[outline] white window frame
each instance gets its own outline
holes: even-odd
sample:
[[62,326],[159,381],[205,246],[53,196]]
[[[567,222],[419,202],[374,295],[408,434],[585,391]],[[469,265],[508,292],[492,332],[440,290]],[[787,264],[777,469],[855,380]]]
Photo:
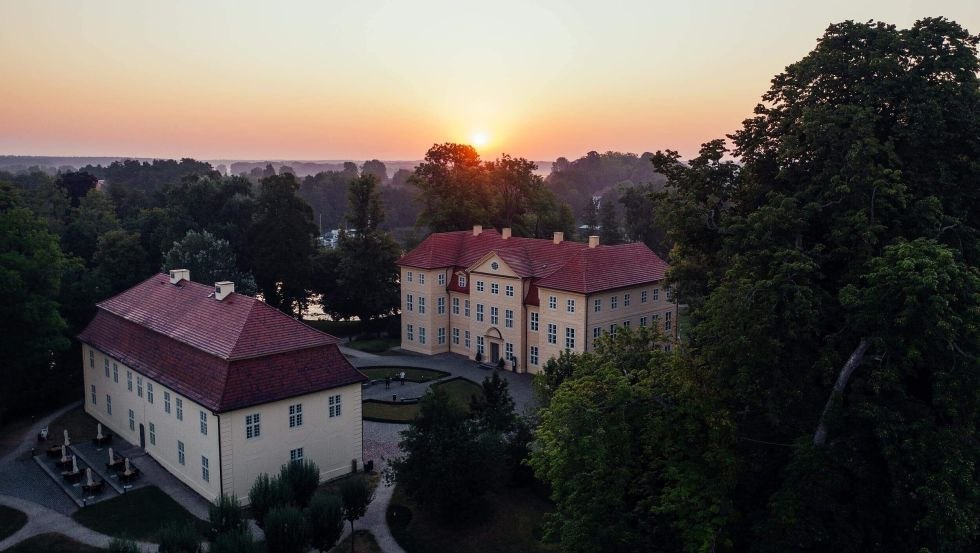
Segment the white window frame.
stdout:
[[170,414],[171,412],[171,397],[169,391],[164,391],[164,409],[165,413]]
[[413,271],[407,271],[406,276],[406,281],[410,283],[414,282],[413,281]]
[[304,459],[304,447],[298,447],[300,448],[291,449],[289,454],[290,458],[290,462],[302,462]]
[[642,290],[640,296],[640,300],[641,304],[646,303],[647,303],[648,299],[648,291],[646,290]]
[[182,421],[183,419],[183,405],[182,398],[178,397],[175,399],[176,405],[176,419]]
[[613,295],[615,296],[611,296],[610,301],[610,309],[614,309],[612,310],[618,309],[618,296]]
[[553,323],[548,323],[547,328],[547,342],[550,344],[557,344],[557,325]]
[[425,312],[425,297],[423,296],[419,296],[418,299],[418,313],[420,314],[424,314]]
[[453,345],[459,345],[460,343],[460,335],[459,328],[457,327],[453,327],[452,330],[452,341]]
[[150,405],[154,403],[154,397],[153,386],[152,382],[147,382],[147,401]]
[[261,435],[261,413],[254,413],[245,416],[245,438],[248,440],[260,437]]
[[463,288],[467,287],[466,286],[466,276],[464,275],[458,275],[457,279],[457,283],[458,287]]
[[210,482],[210,476],[209,459],[205,456],[202,455],[201,460],[201,468],[202,480],[206,482]]
[[179,465],[186,466],[185,446],[182,441],[178,440],[177,443],[178,459]]
[[623,304],[624,308],[630,306],[631,300],[631,294],[629,293],[624,293],[623,300]]
[[444,315],[446,310],[445,297],[438,297],[437,300],[437,314],[442,315],[443,313]]
[[414,298],[413,294],[407,294],[406,297],[406,310],[410,312],[415,310],[414,309]]
[[469,330],[465,330],[467,331],[464,331],[464,346],[466,349],[470,349],[471,345],[471,334]]
[[340,417],[342,413],[342,398],[340,394],[335,395],[328,396],[328,418]]
[[418,330],[419,341],[418,339],[419,344],[425,344],[426,342],[426,331],[425,327],[420,326]]
[[208,436],[208,422],[207,415],[204,410],[199,410],[199,427],[201,435]]
[[437,281],[439,286],[445,286],[446,284],[446,277],[445,273],[439,273]]
[[553,310],[557,309],[557,297],[552,295],[553,296],[549,296],[548,304],[549,308]]
[[575,328],[571,327],[566,327],[565,348],[567,350],[571,350],[575,348],[575,338],[576,340],[575,332]]
[[128,413],[128,422],[129,428],[131,431],[135,431],[135,414],[133,410],[129,408]]
[[470,317],[470,300],[465,298],[464,303],[464,316],[466,317]]
[[288,428],[300,428],[303,424],[303,407],[302,403],[289,405],[288,410],[289,415],[288,420]]
[[91,404],[94,405],[98,404],[97,403],[97,395],[96,386],[93,384],[91,384],[90,387]]
[[569,313],[575,313],[576,306],[575,304],[575,300],[570,298],[566,300],[566,311]]
[[529,364],[536,366],[539,364],[539,350],[538,346],[530,346],[529,357]]
[[106,410],[108,415],[112,415],[112,411],[111,396],[110,394],[106,394]]
[[539,331],[539,312],[531,312],[529,318],[529,322],[530,330],[535,332]]
[[479,292],[483,292],[485,288],[484,283],[485,282],[481,280],[477,280],[476,283],[476,291]]
[[148,423],[149,435],[149,444],[156,446],[156,437],[155,424],[152,422]]
[[515,289],[513,285],[505,285],[505,296],[510,297],[514,297],[515,293]]
[[455,315],[459,315],[460,313],[460,302],[458,297],[453,297],[452,300],[452,314]]
[[414,341],[414,325],[410,323],[406,325],[406,337],[408,341]]
[[513,310],[509,309],[505,309],[505,328],[513,328],[514,324],[514,314]]
[[437,345],[444,345],[446,342],[446,331],[445,327],[439,327],[437,330]]
[[499,284],[494,282],[492,282],[490,286],[491,286],[491,291],[490,293],[494,295],[499,295]]
[[485,321],[484,320],[484,308],[483,304],[476,304],[476,321],[481,322]]

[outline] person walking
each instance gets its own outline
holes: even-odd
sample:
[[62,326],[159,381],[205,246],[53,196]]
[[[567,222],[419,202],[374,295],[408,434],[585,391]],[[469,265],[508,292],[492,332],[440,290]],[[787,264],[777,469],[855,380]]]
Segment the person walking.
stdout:
[[385,379],[386,389],[390,389],[391,380],[391,376],[389,374]]
[[403,371],[401,371],[399,376],[401,385],[404,386],[405,380],[405,372]]

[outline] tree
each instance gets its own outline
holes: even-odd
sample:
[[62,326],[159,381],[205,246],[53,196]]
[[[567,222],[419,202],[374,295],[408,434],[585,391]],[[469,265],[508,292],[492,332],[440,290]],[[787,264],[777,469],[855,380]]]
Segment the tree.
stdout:
[[483,429],[494,432],[506,433],[514,430],[517,422],[514,410],[515,404],[508,390],[508,382],[502,378],[498,372],[494,371],[491,376],[486,377],[482,383],[482,394],[470,397],[470,412],[473,417]]
[[662,257],[666,257],[670,249],[670,245],[665,241],[665,232],[660,221],[661,217],[655,206],[654,198],[656,193],[654,187],[648,183],[623,189],[620,201],[624,207],[624,224],[628,238],[634,241],[641,241],[648,247]]
[[91,267],[98,244],[99,237],[111,230],[118,230],[121,226],[119,221],[115,214],[115,209],[109,197],[100,191],[92,191],[81,198],[79,205],[71,210],[68,223],[62,238],[62,243],[66,252],[81,258]]
[[267,303],[289,314],[299,313],[305,306],[311,277],[311,257],[315,250],[314,240],[318,231],[312,219],[312,211],[307,203],[296,196],[298,185],[293,174],[267,176],[261,182],[261,189],[256,208],[255,218],[248,231],[251,254],[250,265],[258,287]]
[[180,522],[174,521],[167,524],[158,531],[157,536],[159,543],[158,551],[161,553],[199,553],[201,549],[199,538],[193,525],[189,522]]
[[549,358],[544,365],[541,372],[534,375],[532,383],[535,397],[543,407],[547,405],[562,383],[571,377],[578,361],[579,354],[564,349],[556,356]]
[[240,530],[245,526],[245,520],[237,497],[223,494],[219,497],[217,502],[209,505],[209,519],[213,535],[216,536]]
[[139,235],[121,230],[109,230],[98,238],[97,247],[92,260],[95,268],[108,287],[108,294],[113,295],[127,289],[143,279],[147,278],[152,271],[147,267],[146,256],[140,243]]
[[256,479],[249,491],[250,508],[253,516],[258,526],[264,528],[266,515],[275,507],[286,505],[292,501],[292,489],[277,478],[271,478],[267,473],[262,473]]
[[313,461],[304,460],[296,461],[285,464],[281,467],[278,479],[281,485],[289,489],[292,501],[300,508],[305,508],[316,491],[320,481],[320,472],[318,467]]
[[533,162],[522,158],[515,158],[503,153],[497,160],[485,164],[488,177],[489,189],[495,201],[490,216],[490,222],[497,227],[515,228],[520,234],[527,234],[524,216],[530,207],[529,202],[541,191],[545,191],[542,178],[533,172],[538,168]]
[[385,216],[378,185],[380,181],[372,175],[364,175],[351,181],[348,190],[348,209],[346,217],[348,228],[359,234],[376,231]]
[[56,185],[65,191],[70,199],[71,207],[75,208],[79,207],[81,198],[87,195],[90,191],[95,189],[98,181],[97,177],[83,171],[77,172],[71,172],[61,173],[56,180]]
[[197,232],[190,230],[180,242],[174,242],[172,248],[166,253],[163,265],[164,271],[180,268],[189,269],[192,280],[209,285],[222,281],[233,281],[236,285],[236,291],[248,295],[255,295],[256,285],[253,275],[239,272],[235,254],[227,241],[216,237],[208,231]]
[[266,537],[266,542],[269,553],[305,553],[308,548],[309,541],[306,521],[301,510],[292,505],[274,507],[267,515],[263,529]]
[[601,200],[599,208],[600,224],[600,242],[607,245],[614,245],[622,242],[622,235],[620,229],[619,220],[613,199],[608,195]]
[[344,480],[341,484],[340,494],[342,502],[344,519],[350,522],[351,530],[351,551],[354,552],[354,522],[365,515],[368,506],[373,499],[374,493],[369,487],[367,481],[361,476],[354,476]]
[[432,233],[464,229],[486,222],[489,218],[487,201],[489,197],[487,191],[486,174],[478,153],[472,146],[459,144],[446,143],[429,148],[422,163],[417,166],[409,182],[418,188],[422,208],[418,223],[428,226]]
[[383,162],[376,159],[365,161],[361,169],[361,177],[370,175],[374,177],[377,183],[381,185],[385,184],[388,180],[387,168]]
[[218,535],[214,542],[209,545],[208,553],[258,553],[259,550],[249,529],[244,527]]
[[305,513],[312,546],[322,552],[326,552],[335,546],[343,531],[344,519],[344,512],[341,500],[335,494],[317,493],[312,499]]
[[588,236],[596,235],[600,225],[599,218],[599,202],[596,198],[592,198],[586,205],[583,215],[583,224],[587,227],[586,231]]

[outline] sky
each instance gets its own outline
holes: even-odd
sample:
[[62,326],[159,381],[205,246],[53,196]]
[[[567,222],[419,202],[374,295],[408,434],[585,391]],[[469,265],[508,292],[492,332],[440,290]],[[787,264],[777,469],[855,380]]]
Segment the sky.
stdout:
[[211,159],[420,159],[434,142],[477,142],[484,158],[506,153],[537,160],[574,159],[591,150],[640,152],[671,148],[691,156],[701,143],[734,131],[752,111],[773,76],[811,50],[826,27],[835,21],[875,19],[906,27],[922,17],[945,16],[980,34],[980,3],[976,0],[781,0],[510,1],[419,0],[219,1],[0,0],[0,154],[161,157]]

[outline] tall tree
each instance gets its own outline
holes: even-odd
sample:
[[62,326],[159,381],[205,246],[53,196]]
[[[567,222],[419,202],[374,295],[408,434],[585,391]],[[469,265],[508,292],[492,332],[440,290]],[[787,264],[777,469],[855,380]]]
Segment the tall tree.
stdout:
[[98,243],[99,237],[106,232],[119,229],[121,226],[110,198],[105,194],[99,191],[92,191],[81,198],[79,205],[71,210],[69,221],[65,229],[65,233],[62,237],[62,243],[66,252],[84,259],[91,266]]
[[99,237],[96,251],[93,257],[94,268],[101,276],[108,287],[108,294],[113,295],[123,291],[149,276],[154,271],[147,266],[145,253],[140,243],[139,235],[119,229],[108,231]]
[[365,161],[361,169],[361,175],[373,175],[379,184],[380,185],[384,185],[388,180],[388,175],[386,166],[382,161],[375,159],[371,160]]
[[207,231],[200,232],[189,231],[180,242],[174,242],[172,247],[166,254],[163,264],[164,271],[180,268],[189,269],[192,280],[209,285],[221,281],[231,281],[235,283],[237,292],[253,296],[256,291],[256,284],[253,275],[239,271],[235,254],[227,241],[217,238]]
[[250,266],[258,287],[267,303],[289,314],[299,313],[307,304],[307,291],[311,282],[311,258],[315,250],[315,239],[318,231],[312,219],[312,211],[309,205],[295,194],[299,186],[294,176],[288,173],[284,175],[273,175],[262,179],[254,220],[248,230],[248,241],[251,253]]
[[583,225],[587,227],[586,231],[589,236],[596,235],[600,225],[599,216],[599,202],[596,198],[592,198],[586,205],[585,211],[582,215]]
[[472,146],[459,144],[446,143],[429,148],[423,161],[415,169],[410,182],[418,188],[422,211],[419,216],[419,223],[428,226],[431,231],[438,232],[464,229],[476,224],[486,223],[489,217],[487,209],[486,175],[478,153]]
[[622,243],[622,232],[621,234],[619,219],[613,199],[608,195],[601,200],[599,209],[600,225],[600,240],[602,244],[613,245]]

